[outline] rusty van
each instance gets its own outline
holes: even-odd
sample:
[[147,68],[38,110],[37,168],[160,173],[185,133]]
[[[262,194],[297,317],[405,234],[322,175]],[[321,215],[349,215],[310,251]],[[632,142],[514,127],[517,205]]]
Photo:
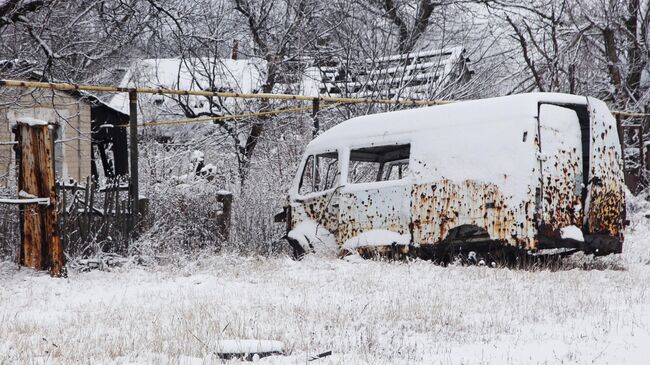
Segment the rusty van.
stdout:
[[380,253],[407,254],[425,258],[447,257],[451,254],[508,250],[532,254],[582,251],[589,254],[602,255],[621,252],[625,217],[625,194],[621,151],[615,119],[604,102],[590,97],[549,93],[531,93],[357,117],[337,125],[318,136],[307,146],[289,193],[287,207],[275,219],[286,222],[287,238],[296,255],[322,250],[345,255],[358,252],[363,256]]

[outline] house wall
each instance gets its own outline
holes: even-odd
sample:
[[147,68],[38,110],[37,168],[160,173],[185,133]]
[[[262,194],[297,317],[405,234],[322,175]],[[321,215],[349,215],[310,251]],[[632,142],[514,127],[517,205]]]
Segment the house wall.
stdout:
[[[11,129],[16,120],[22,117],[29,117],[56,123],[56,140],[61,142],[55,143],[56,175],[58,179],[74,179],[81,182],[91,175],[91,120],[89,104],[65,93],[51,90],[21,90],[6,92],[0,95],[0,142],[12,141],[14,137]],[[0,145],[0,186],[16,182],[15,169],[15,156],[11,145]]]

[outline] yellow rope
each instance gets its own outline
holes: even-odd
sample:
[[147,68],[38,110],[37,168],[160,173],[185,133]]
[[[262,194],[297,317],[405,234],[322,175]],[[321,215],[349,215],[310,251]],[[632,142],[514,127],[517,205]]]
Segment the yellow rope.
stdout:
[[612,111],[612,114],[624,117],[643,117],[650,116],[650,114],[648,113],[631,112],[619,111]]
[[[196,118],[183,120],[156,122],[157,121],[146,122],[137,126],[139,127],[148,127],[162,125],[184,124],[189,123],[235,119],[245,118],[269,115],[275,115],[284,113],[299,112],[307,111],[312,109],[312,107],[302,107],[300,108],[293,108],[279,109],[268,111],[235,115],[218,116],[212,117]],[[335,103],[337,104],[326,105],[321,108],[322,110],[339,106],[344,103]],[[122,125],[118,127],[126,128],[129,126],[127,125]]]
[[[310,96],[287,94],[257,93],[253,94],[229,92],[220,92],[166,89],[146,88],[135,88],[108,86],[68,84],[64,83],[54,83],[38,82],[19,80],[0,80],[0,86],[64,90],[77,90],[111,92],[132,92],[154,94],[193,95],[213,97],[254,99],[281,100],[314,101],[347,103],[366,103],[389,104],[412,105],[442,105],[456,102],[451,100],[406,100],[384,99],[360,98],[327,97],[321,96],[314,97]],[[643,117],[650,116],[650,113],[643,113],[620,111],[612,111],[612,115],[617,115],[625,117]],[[225,119],[231,119],[237,117],[258,116],[263,114],[251,113],[251,115],[234,116],[222,117]],[[177,124],[170,122],[159,122],[162,123]]]
[[86,85],[81,85],[61,83],[54,83],[38,82],[18,80],[0,80],[0,86],[64,90],[102,91],[103,92],[132,92],[152,94],[195,95],[201,96],[231,98],[255,99],[311,101],[318,100],[324,102],[361,103],[393,104],[408,105],[438,105],[450,103],[453,101],[437,100],[406,100],[384,99],[360,98],[327,97],[321,96],[311,96],[287,94],[259,93],[252,94],[248,93],[222,92],[183,90],[147,88],[135,88],[108,86]]

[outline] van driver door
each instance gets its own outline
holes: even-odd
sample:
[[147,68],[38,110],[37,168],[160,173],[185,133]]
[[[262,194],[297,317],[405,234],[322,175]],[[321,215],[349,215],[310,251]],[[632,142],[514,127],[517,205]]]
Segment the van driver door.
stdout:
[[339,203],[340,195],[339,191],[340,169],[339,153],[335,150],[314,154],[308,156],[304,164],[298,191],[299,197],[291,203],[292,225],[307,221],[313,222],[316,228],[310,240],[315,241],[309,243],[310,249],[314,251],[335,249],[329,245],[334,243],[323,238],[328,232],[335,236],[338,229]]
[[376,247],[398,245],[405,246],[410,244],[411,240],[409,229],[412,187],[412,182],[408,179],[409,173],[410,143],[388,143],[382,144],[371,144],[350,149],[347,169],[346,184],[341,190],[341,204],[339,222],[338,241],[345,246],[358,248],[366,246]]
[[578,116],[574,110],[556,105],[542,104],[539,110],[539,159],[541,175],[541,187],[539,196],[538,206],[541,216],[539,231],[541,235],[551,238],[560,238],[560,229],[572,225],[582,229],[583,218],[582,194],[583,186],[583,161],[582,132]]

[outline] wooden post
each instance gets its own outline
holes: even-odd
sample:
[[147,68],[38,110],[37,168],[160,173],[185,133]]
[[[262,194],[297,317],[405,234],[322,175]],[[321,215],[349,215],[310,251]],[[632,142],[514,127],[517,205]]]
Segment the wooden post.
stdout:
[[320,129],[319,118],[318,120],[319,104],[319,99],[315,97],[312,101],[312,109],[313,129],[313,137],[317,136]]
[[220,234],[224,240],[229,240],[229,235],[231,223],[232,205],[233,198],[232,193],[228,192],[220,192],[217,196],[217,201],[222,203],[222,212],[218,219],[218,227]]
[[644,129],[643,125],[639,125],[638,129],[639,147],[639,180],[642,184],[644,182],[645,158],[645,150],[644,133]]
[[130,111],[129,128],[130,132],[129,136],[130,140],[129,146],[130,156],[130,221],[129,229],[131,233],[138,223],[139,203],[139,186],[138,181],[139,177],[138,172],[138,158],[137,125],[137,92],[134,90],[129,91]]
[[21,205],[22,225],[21,230],[20,263],[36,270],[42,270],[49,269],[52,276],[59,277],[65,275],[63,249],[62,242],[59,232],[56,202],[56,192],[54,166],[54,153],[52,135],[46,123],[39,124],[32,121],[28,123],[19,122],[16,128],[16,139],[19,143],[18,148],[19,159],[18,163],[19,173],[19,195],[27,195],[39,198],[49,198],[48,204],[35,204]]
[[238,41],[236,40],[233,41],[233,46],[231,54],[231,59],[233,60],[237,60],[238,58]]
[[[642,148],[643,154],[645,157],[645,165],[643,165],[643,169],[644,168],[646,172],[650,172],[650,148],[646,148],[645,144],[645,140],[643,143],[644,145]],[[646,106],[646,115],[643,119],[643,124],[641,124],[641,134],[642,136],[649,127],[650,129],[650,117],[648,117],[647,112],[648,112],[648,108]],[[643,182],[647,183],[647,180]]]
[[622,126],[621,120],[621,116],[617,113],[615,117],[616,121],[616,125],[619,139],[619,143],[621,148],[621,156],[623,165],[622,167],[624,172],[625,170],[625,155],[624,134],[624,130]]

